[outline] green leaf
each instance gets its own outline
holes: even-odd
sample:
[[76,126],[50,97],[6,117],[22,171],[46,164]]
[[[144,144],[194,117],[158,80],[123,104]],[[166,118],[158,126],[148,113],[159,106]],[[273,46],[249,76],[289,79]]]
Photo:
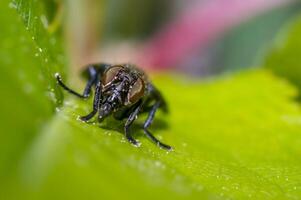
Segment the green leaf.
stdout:
[[[47,199],[84,198],[97,199],[102,198],[106,199],[121,198],[127,199],[140,198],[152,199],[160,198],[222,199],[226,198],[243,199],[271,199],[298,198],[301,192],[300,175],[300,127],[301,113],[296,103],[292,100],[296,93],[295,89],[266,72],[260,70],[238,75],[233,78],[225,78],[207,83],[193,83],[186,81],[179,82],[179,78],[168,78],[160,77],[154,80],[161,89],[169,102],[171,113],[167,116],[159,114],[151,130],[165,142],[174,146],[176,151],[169,153],[158,148],[145,138],[142,133],[137,127],[133,129],[135,135],[142,143],[141,148],[136,148],[127,143],[122,136],[122,124],[109,120],[101,127],[97,124],[89,124],[78,121],[78,115],[86,114],[90,110],[91,102],[72,99],[66,101],[62,109],[33,141],[20,165],[19,181],[26,186],[28,198]],[[16,189],[12,188],[10,192],[14,194]]]
[[0,107],[1,113],[0,118],[1,128],[0,139],[1,143],[0,148],[0,179],[4,180],[10,176],[11,169],[16,168],[20,158],[25,150],[37,133],[38,129],[50,118],[56,105],[59,104],[62,98],[61,92],[56,88],[56,84],[53,77],[54,72],[63,67],[65,58],[61,47],[62,43],[59,33],[49,33],[47,23],[48,17],[42,3],[34,0],[24,1],[19,0],[15,1],[2,0],[0,3],[0,22],[1,26],[0,37],[0,56],[1,92]]
[[250,71],[232,76],[204,82],[188,80],[182,77],[157,76],[154,81],[167,99],[170,109],[170,115],[158,114],[150,130],[160,139],[176,149],[172,152],[167,152],[155,146],[145,137],[139,127],[146,116],[141,116],[132,130],[143,146],[136,148],[127,143],[122,134],[122,122],[117,122],[110,119],[100,125],[96,123],[82,123],[77,116],[87,114],[91,108],[91,101],[82,101],[69,96],[55,114],[54,108],[62,99],[60,91],[55,85],[53,74],[57,71],[64,71],[65,59],[58,17],[54,14],[59,10],[52,1],[14,1],[2,0],[0,4],[0,65],[2,98],[0,100],[1,120],[0,147],[0,199],[164,199],[298,199],[301,194],[300,168],[301,140],[301,112],[298,104],[293,100],[296,96],[296,88],[275,77],[267,71]]
[[282,31],[278,38],[274,47],[268,55],[265,63],[266,67],[270,69],[276,73],[276,74],[281,76],[287,79],[294,84],[301,90],[301,68],[300,64],[301,46],[301,36],[300,38],[301,30],[301,18],[300,16],[289,24],[285,30],[286,31]]

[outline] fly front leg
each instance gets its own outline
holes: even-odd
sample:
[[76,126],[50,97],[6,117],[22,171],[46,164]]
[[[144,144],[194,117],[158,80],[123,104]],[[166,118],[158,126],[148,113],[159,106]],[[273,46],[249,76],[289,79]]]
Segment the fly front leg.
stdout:
[[148,129],[149,127],[152,123],[154,119],[155,115],[155,114],[159,108],[163,110],[161,111],[167,112],[168,110],[168,108],[165,100],[161,93],[151,84],[150,83],[149,88],[150,93],[147,101],[148,102],[147,104],[154,101],[154,103],[150,106],[148,106],[144,108],[144,112],[149,112],[148,116],[145,122],[144,121],[143,130],[145,135],[153,142],[158,146],[161,148],[168,150],[172,150],[172,147],[163,143],[154,136]]
[[132,113],[129,116],[126,122],[124,127],[125,135],[126,139],[132,144],[137,147],[139,146],[139,142],[133,138],[131,134],[129,129],[132,124],[137,117],[137,116],[139,113],[141,109],[142,101],[139,101],[136,106]]
[[58,83],[63,89],[72,94],[80,98],[85,99],[89,97],[92,89],[92,86],[95,85],[99,78],[99,73],[97,69],[94,65],[89,65],[85,71],[87,73],[88,77],[88,81],[83,92],[83,94],[81,94],[75,91],[69,87],[63,82],[61,77],[59,73],[56,73],[55,75],[55,79],[56,77]]
[[148,117],[145,122],[143,126],[143,129],[146,136],[158,146],[161,148],[168,150],[172,150],[172,147],[163,143],[159,140],[153,135],[151,133],[148,129],[151,124],[153,121],[155,114],[157,110],[161,105],[161,101],[157,101],[153,106],[150,111]]
[[80,119],[83,121],[87,121],[91,119],[97,112],[99,108],[99,106],[101,102],[102,96],[101,92],[102,88],[101,82],[99,81],[96,86],[95,90],[95,94],[93,104],[93,108],[92,112],[85,116],[82,116]]

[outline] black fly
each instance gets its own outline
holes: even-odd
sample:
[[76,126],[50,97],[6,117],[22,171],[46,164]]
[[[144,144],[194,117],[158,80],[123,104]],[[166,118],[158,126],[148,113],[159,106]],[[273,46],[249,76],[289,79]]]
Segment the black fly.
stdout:
[[138,141],[134,139],[129,131],[130,127],[139,114],[148,112],[148,116],[143,126],[143,129],[146,136],[160,147],[168,150],[172,150],[172,147],[161,142],[151,134],[148,128],[151,124],[154,118],[156,111],[160,108],[166,112],[167,108],[166,102],[160,93],[148,79],[142,70],[139,69],[132,65],[127,64],[119,65],[97,64],[91,64],[83,72],[83,74],[88,80],[87,84],[84,90],[83,94],[79,94],[65,85],[62,81],[61,76],[57,73],[55,76],[60,86],[70,93],[81,98],[85,99],[89,97],[93,86],[95,88],[93,106],[92,112],[85,116],[80,117],[84,122],[89,120],[98,113],[98,121],[101,122],[109,115],[113,114],[114,118],[118,120],[127,119],[124,126],[124,133],[127,140],[135,146],[139,145]]

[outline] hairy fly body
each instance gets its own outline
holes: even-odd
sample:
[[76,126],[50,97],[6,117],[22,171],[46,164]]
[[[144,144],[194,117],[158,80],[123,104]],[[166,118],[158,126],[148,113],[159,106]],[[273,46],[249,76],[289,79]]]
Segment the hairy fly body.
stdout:
[[82,95],[76,92],[65,85],[62,80],[61,77],[58,73],[55,75],[58,83],[61,87],[70,93],[78,97],[85,99],[89,97],[93,87],[94,90],[94,95],[93,108],[91,112],[85,116],[81,116],[81,120],[88,121],[98,113],[98,121],[101,122],[111,114],[115,119],[120,120],[126,119],[124,127],[124,133],[127,140],[135,146],[139,145],[138,141],[133,138],[129,130],[132,124],[138,116],[140,114],[148,112],[148,116],[143,126],[143,130],[146,136],[161,148],[171,150],[172,148],[168,145],[164,144],[151,134],[148,129],[154,118],[156,111],[161,108],[165,113],[167,110],[167,106],[164,99],[160,93],[148,79],[143,71],[132,65],[126,64],[120,65],[98,64],[91,64],[84,70],[83,74],[88,80],[87,84]]

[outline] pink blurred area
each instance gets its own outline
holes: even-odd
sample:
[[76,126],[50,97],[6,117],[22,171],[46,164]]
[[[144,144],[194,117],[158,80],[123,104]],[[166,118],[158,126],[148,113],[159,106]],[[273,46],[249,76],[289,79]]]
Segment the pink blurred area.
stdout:
[[146,42],[136,58],[136,62],[143,66],[150,66],[156,68],[170,68],[176,65],[176,63],[182,61],[189,56],[190,52],[197,48],[202,50],[206,48],[210,43],[218,38],[231,28],[243,22],[268,10],[274,9],[278,7],[287,5],[296,1],[292,0],[211,0],[205,1],[198,1],[184,10],[156,34]]
[[[168,18],[153,34],[142,40],[135,40],[127,39],[105,42],[101,39],[99,29],[106,29],[107,27],[100,28],[99,19],[102,19],[102,13],[106,12],[105,8],[101,5],[97,6],[93,3],[82,1],[76,5],[75,1],[70,5],[71,10],[69,27],[67,36],[69,41],[72,66],[83,66],[89,63],[101,62],[118,63],[122,63],[127,62],[134,63],[144,68],[157,70],[168,69],[173,69],[177,67],[178,63],[205,62],[211,56],[206,49],[230,30],[248,20],[259,15],[278,8],[288,6],[298,2],[298,0],[190,0],[184,1],[178,0],[174,0],[167,3],[171,6],[179,5],[175,13]],[[191,56],[194,52],[198,52],[198,60]],[[83,14],[78,15],[80,9]],[[97,13],[92,15],[90,13]],[[71,23],[74,21],[78,23]]]

